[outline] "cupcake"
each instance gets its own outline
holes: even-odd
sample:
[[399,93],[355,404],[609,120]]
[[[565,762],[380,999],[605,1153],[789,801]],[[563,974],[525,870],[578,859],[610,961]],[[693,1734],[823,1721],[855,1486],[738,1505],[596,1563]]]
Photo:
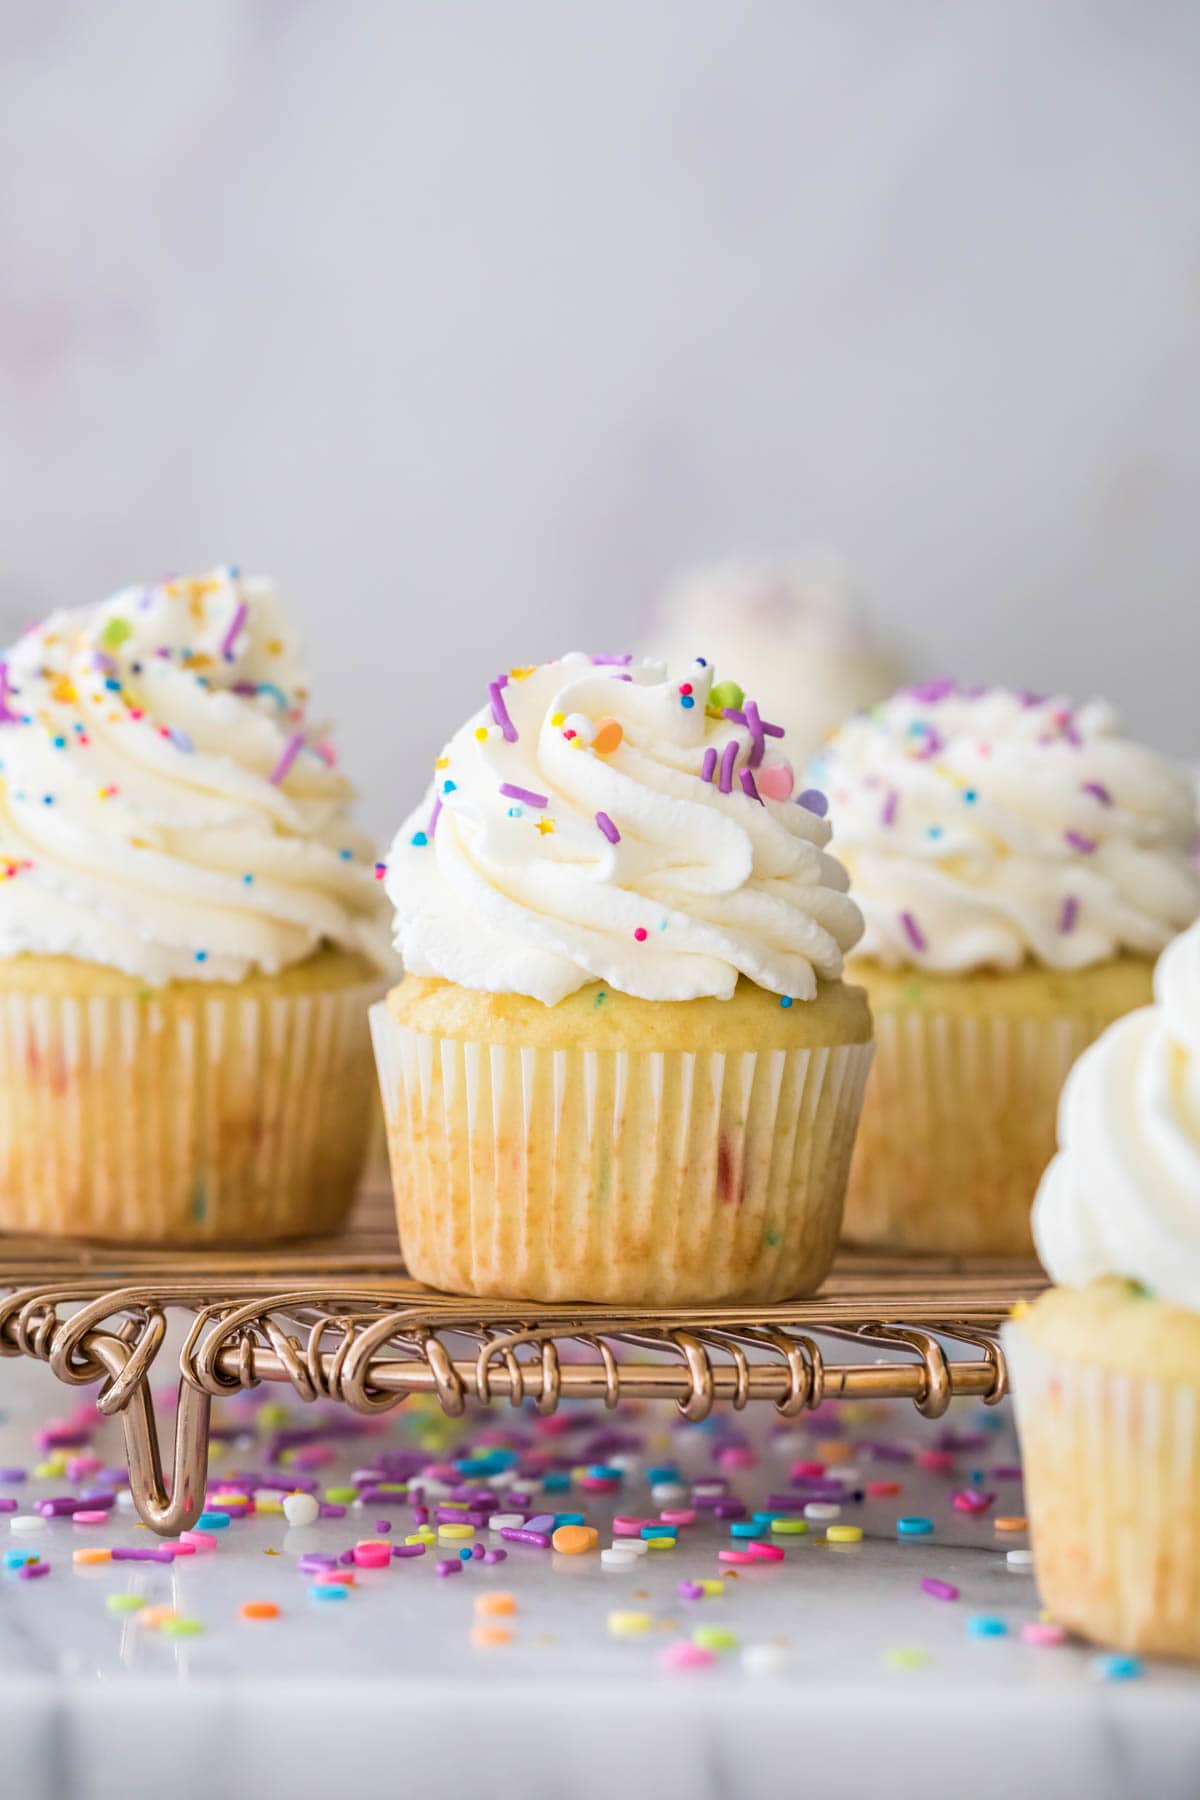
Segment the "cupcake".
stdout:
[[1041,1260],[1057,1284],[1004,1333],[1021,1434],[1029,1518],[1041,1596],[1056,1619],[1087,1637],[1124,1649],[1200,1659],[1200,931],[1198,924],[1174,941],[1158,963],[1155,1006],[1138,1010],[1110,1027],[1076,1064],[1064,1089],[1059,1119],[1059,1150],[1039,1187],[1033,1228]]
[[766,715],[786,726],[792,756],[799,767],[818,751],[828,734],[853,713],[886,697],[904,676],[897,656],[871,629],[860,594],[841,561],[827,552],[812,551],[790,562],[738,560],[688,575],[663,597],[648,648],[671,666],[686,666],[699,647],[705,647],[717,668],[734,667]]
[[1187,777],[1163,757],[1119,736],[1109,707],[939,681],[911,688],[841,728],[812,774],[828,790],[838,824],[838,844],[866,925],[850,974],[868,990],[876,1022],[878,1051],[864,1109],[846,1209],[846,1234],[861,1244],[907,1250],[1014,1255],[1030,1253],[1029,1198],[1053,1150],[1056,1105],[1064,1078],[1078,1053],[1111,1022],[1150,998],[1154,955],[1200,911],[1200,883],[1188,857],[1194,821]]
[[490,684],[488,700],[438,757],[431,789],[390,850],[386,882],[406,977],[372,1013],[402,1244],[411,1272],[433,1285],[479,1295],[643,1305],[772,1299],[813,1290],[828,1270],[836,1245],[852,1141],[871,1050],[867,1001],[841,980],[843,955],[862,927],[822,816],[795,801],[780,728],[701,659],[672,682],[659,664],[573,654],[540,667],[515,669]]
[[322,730],[306,721],[307,688],[295,645],[271,585],[221,568],[206,577],[125,590],[98,607],[56,614],[17,641],[0,672],[0,1230],[179,1245],[269,1239],[334,1228],[356,1187],[369,1124],[371,1059],[366,1013],[391,958],[371,847],[348,822],[350,794]]

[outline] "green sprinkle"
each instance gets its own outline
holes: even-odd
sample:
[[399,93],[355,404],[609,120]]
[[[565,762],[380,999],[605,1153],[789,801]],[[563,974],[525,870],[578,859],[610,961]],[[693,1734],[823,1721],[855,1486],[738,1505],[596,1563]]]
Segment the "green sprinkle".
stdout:
[[132,627],[128,621],[119,617],[114,617],[107,621],[101,633],[101,642],[112,649],[118,647],[132,636]]
[[353,1487],[340,1486],[328,1488],[325,1492],[325,1501],[331,1504],[351,1504],[358,1498],[358,1490]]
[[887,1650],[884,1655],[885,1666],[891,1669],[909,1671],[920,1669],[926,1666],[929,1660],[927,1651],[917,1647],[896,1647]]
[[599,1007],[606,998],[605,992],[601,991],[596,996],[594,1002],[594,1007]]
[[115,1614],[133,1613],[139,1611],[146,1603],[143,1596],[131,1593],[112,1593],[106,1596],[105,1604],[108,1611]]
[[745,696],[744,691],[740,685],[731,680],[723,680],[712,685],[709,696],[709,707],[722,711],[726,709],[741,710]]
[[185,1617],[164,1620],[159,1629],[164,1636],[179,1637],[199,1635],[204,1629],[203,1624],[197,1619]]
[[700,1625],[693,1630],[692,1640],[698,1647],[718,1651],[735,1649],[739,1641],[735,1633],[724,1627],[711,1625]]
[[764,1240],[767,1246],[771,1248],[777,1247],[781,1241],[780,1233],[773,1227],[769,1226],[765,1229]]

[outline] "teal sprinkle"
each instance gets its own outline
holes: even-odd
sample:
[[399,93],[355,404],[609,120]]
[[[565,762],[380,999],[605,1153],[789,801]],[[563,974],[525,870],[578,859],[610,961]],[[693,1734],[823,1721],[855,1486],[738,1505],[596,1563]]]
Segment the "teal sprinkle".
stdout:
[[519,818],[523,816],[524,808],[520,806],[515,806],[508,809],[508,816],[511,818]]
[[248,885],[253,884],[255,878],[253,874],[248,872],[248,873],[243,874],[242,879],[243,883]]
[[208,952],[205,950],[197,950],[195,953],[195,959],[198,963],[202,963],[206,961],[208,957]]
[[62,749],[66,748],[66,738],[62,736],[55,736],[52,741],[55,748]]
[[48,806],[54,804],[54,796],[51,794],[45,794],[43,797],[43,804]]
[[419,831],[414,833],[410,841],[414,847],[425,847],[428,843],[428,839],[427,834],[423,831]]
[[668,929],[669,922],[667,918],[663,918],[659,923],[658,929],[661,931]]
[[973,789],[964,789],[962,795],[963,802],[967,804],[974,804],[978,799],[977,791]]
[[943,834],[943,828],[937,824],[927,829],[927,836],[931,839],[939,839]]
[[442,789],[443,794],[448,794],[456,791],[457,785],[452,779],[447,779],[443,782]]
[[599,1007],[606,997],[605,993],[602,991],[596,995],[594,1002],[594,1007]]
[[339,850],[339,857],[344,861],[348,861],[352,860],[353,853],[350,848],[343,848]]
[[976,1615],[967,1620],[967,1630],[969,1635],[977,1637],[997,1637],[1006,1636],[1008,1632],[1007,1624],[1003,1618],[993,1615]]
[[1099,1657],[1093,1665],[1097,1676],[1102,1679],[1122,1681],[1140,1678],[1144,1672],[1144,1665],[1137,1656],[1114,1654]]
[[789,1009],[793,1003],[792,997],[788,996],[780,996],[780,1004],[783,1009]]

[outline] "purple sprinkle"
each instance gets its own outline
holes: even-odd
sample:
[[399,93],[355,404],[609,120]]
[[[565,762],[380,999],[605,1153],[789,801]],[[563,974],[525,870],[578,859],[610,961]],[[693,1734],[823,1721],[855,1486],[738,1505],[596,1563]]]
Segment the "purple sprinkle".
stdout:
[[1003,1464],[995,1466],[990,1470],[993,1480],[1018,1481],[1022,1479],[1023,1473],[1021,1465],[1007,1465]]
[[540,794],[517,785],[505,782],[499,785],[499,792],[505,796],[537,808],[545,808],[548,804],[548,796]]
[[720,792],[727,794],[731,793],[733,770],[738,751],[738,745],[736,740],[731,739],[726,745],[722,753],[720,762],[719,785]]
[[427,834],[430,839],[435,835],[438,822],[442,808],[442,798],[439,794],[435,799],[427,827]]
[[0,1498],[0,1514],[9,1514],[17,1512],[20,1503],[15,1499],[9,1498]]
[[306,1573],[315,1573],[336,1568],[337,1560],[334,1556],[323,1553],[309,1552],[300,1556],[298,1563],[299,1571]]
[[0,1485],[11,1485],[23,1483],[27,1478],[27,1472],[24,1468],[13,1466],[0,1467]]
[[924,740],[922,747],[912,753],[917,760],[929,760],[940,753],[944,747],[943,741],[939,733],[927,721],[919,721],[916,728]]
[[354,1564],[354,1553],[353,1549],[348,1549],[339,1555],[338,1562],[344,1566],[350,1566]]
[[471,1548],[471,1556],[472,1560],[482,1560],[485,1553],[482,1544],[476,1542]]
[[526,1520],[526,1529],[541,1533],[551,1532],[554,1528],[556,1515],[547,1513],[543,1513],[534,1515]]
[[906,910],[900,914],[900,923],[912,947],[920,953],[927,949],[927,941],[914,916],[911,912]]
[[461,1573],[463,1565],[459,1558],[438,1560],[436,1564],[436,1573],[438,1577],[446,1577],[456,1574]]
[[346,1516],[346,1508],[343,1504],[322,1502],[320,1506],[320,1518],[342,1519]]
[[426,1551],[426,1546],[424,1542],[412,1544],[405,1543],[392,1545],[391,1554],[394,1559],[406,1559],[424,1555]]
[[761,719],[755,702],[748,700],[745,704],[746,723],[752,739],[751,747],[747,759],[747,767],[752,770],[761,763],[765,750],[765,742]]
[[1082,784],[1081,791],[1091,795],[1101,804],[1105,806],[1112,806],[1113,802],[1111,793],[1105,785],[1097,781],[1090,781]]
[[48,1498],[36,1500],[34,1508],[35,1512],[46,1518],[69,1516],[78,1511],[87,1509],[84,1503],[79,1497],[69,1497]]
[[1076,896],[1067,896],[1063,900],[1059,916],[1058,927],[1059,933],[1068,934],[1075,928],[1079,910],[1079,902]]
[[897,1463],[910,1463],[914,1454],[908,1446],[885,1440],[861,1440],[856,1447],[859,1453],[867,1455],[873,1461]]
[[543,1532],[521,1528],[505,1527],[500,1532],[501,1539],[511,1542],[525,1544],[544,1549],[549,1549],[551,1540],[549,1535]]
[[632,660],[632,653],[624,653],[620,654],[600,654],[592,655],[591,659],[592,665],[628,665]]
[[493,1548],[485,1551],[483,1560],[486,1565],[494,1565],[505,1561],[507,1557],[507,1552],[500,1548]]
[[275,768],[269,776],[269,781],[276,786],[284,780],[304,745],[304,735],[297,733],[290,738]]
[[699,1599],[704,1596],[705,1590],[701,1584],[687,1580],[683,1580],[679,1582],[677,1590],[681,1597],[692,1600]]
[[392,1521],[385,1519],[376,1519],[375,1524],[375,1531],[382,1535],[391,1532],[393,1528]]
[[952,1584],[933,1577],[922,1578],[921,1585],[922,1591],[937,1599],[945,1601],[955,1601],[959,1599],[960,1591],[958,1587]]
[[243,601],[238,604],[220,647],[222,657],[229,662],[233,659],[233,646],[245,622],[248,611],[247,604]]
[[702,763],[701,778],[705,783],[711,783],[717,764],[717,753],[715,747],[709,746],[705,751]]
[[716,1518],[724,1520],[731,1520],[744,1518],[747,1513],[747,1507],[741,1501],[725,1499],[718,1501],[712,1510]]
[[913,685],[903,691],[908,695],[923,704],[935,704],[953,696],[957,690],[957,681],[952,677],[943,677]]
[[747,765],[740,773],[740,783],[744,793],[749,797],[758,801],[760,805],[764,804],[759,794],[751,768]]
[[12,710],[8,704],[10,692],[7,661],[0,661],[0,724],[4,724],[21,722],[23,718],[22,713]]
[[825,817],[828,812],[828,798],[821,790],[814,788],[809,788],[800,793],[796,798],[796,804],[811,812],[818,817]]
[[886,827],[891,827],[894,823],[897,813],[899,802],[899,794],[897,789],[891,789],[885,799],[881,811],[881,823]]
[[502,687],[507,684],[507,676],[502,676],[488,684],[488,693],[490,698],[492,714],[496,724],[500,727],[504,739],[510,743],[518,742],[518,733],[509,714],[501,692]]
[[51,1565],[41,1561],[24,1565],[18,1571],[19,1579],[24,1580],[36,1579],[48,1575],[51,1571]]
[[1093,854],[1097,847],[1096,841],[1074,830],[1070,830],[1064,833],[1064,837],[1067,844],[1082,854]]
[[595,813],[595,822],[602,834],[610,843],[614,845],[620,842],[620,832],[606,812]]

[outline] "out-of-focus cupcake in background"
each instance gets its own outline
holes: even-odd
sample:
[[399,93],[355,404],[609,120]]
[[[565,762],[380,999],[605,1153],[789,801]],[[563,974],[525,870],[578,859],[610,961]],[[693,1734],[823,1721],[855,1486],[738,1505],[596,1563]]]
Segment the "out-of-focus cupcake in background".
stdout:
[[308,715],[308,686],[295,639],[271,584],[222,567],[205,576],[125,589],[101,605],[55,614],[23,635],[0,664],[0,1230],[178,1245],[262,1241],[334,1229],[349,1206],[364,1159],[372,1112],[367,1009],[391,962],[373,847],[351,822],[352,789],[337,768],[325,729]]
[[812,549],[790,559],[745,557],[695,570],[665,591],[652,618],[646,652],[674,667],[686,667],[697,654],[706,654],[719,669],[736,668],[740,684],[767,716],[785,725],[792,760],[798,768],[847,717],[887,696],[906,675],[898,652],[874,631],[861,592],[843,561],[829,550]]

